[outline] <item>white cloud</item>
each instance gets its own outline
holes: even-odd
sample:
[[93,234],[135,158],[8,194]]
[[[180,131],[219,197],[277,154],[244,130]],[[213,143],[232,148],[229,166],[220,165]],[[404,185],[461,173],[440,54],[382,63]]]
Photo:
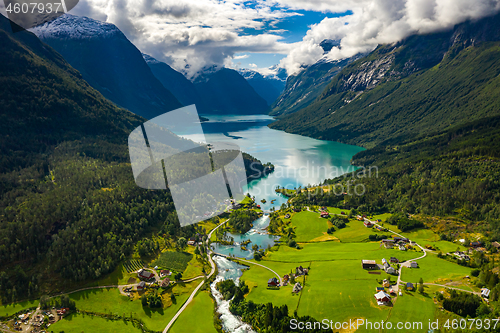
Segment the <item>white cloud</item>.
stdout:
[[289,74],[299,71],[302,65],[308,65],[313,63],[321,57],[322,51],[319,47],[319,43],[326,38],[341,40],[341,47],[333,48],[326,57],[333,59],[339,59],[349,57],[361,52],[367,52],[372,50],[379,44],[396,42],[415,33],[426,33],[451,28],[455,25],[470,19],[477,19],[498,12],[500,8],[500,0],[353,0],[349,1],[325,0],[302,1],[298,0],[278,0],[281,5],[294,7],[311,8],[315,7],[334,12],[350,9],[354,15],[337,18],[327,18],[317,24],[312,26],[301,42],[296,43],[289,55],[281,61],[281,65],[286,68]]
[[245,59],[249,58],[249,55],[248,54],[244,54],[244,55],[237,56],[233,56],[233,59],[236,60]]
[[[332,49],[327,56],[333,60],[351,56],[357,53],[370,51],[379,44],[395,42],[415,33],[425,33],[448,28],[465,20],[483,17],[500,10],[500,0],[256,0],[252,7],[245,5],[248,0],[82,0],[70,13],[116,24],[140,50],[168,63],[178,70],[183,70],[191,76],[204,66],[215,64],[220,65],[233,65],[232,60],[244,59],[233,55],[244,53],[278,53],[288,55],[279,62],[290,74],[299,71],[301,66],[313,63],[324,55],[319,43],[325,39],[341,40],[341,47]],[[273,29],[277,21],[299,14],[292,12],[300,9],[337,13],[352,11],[352,15],[335,18],[326,18],[311,27],[301,42],[286,44],[281,37],[283,30]],[[261,34],[248,35],[244,29],[261,30]]]
[[251,63],[250,63],[249,66],[251,68],[255,68],[253,69],[258,68],[257,64]]

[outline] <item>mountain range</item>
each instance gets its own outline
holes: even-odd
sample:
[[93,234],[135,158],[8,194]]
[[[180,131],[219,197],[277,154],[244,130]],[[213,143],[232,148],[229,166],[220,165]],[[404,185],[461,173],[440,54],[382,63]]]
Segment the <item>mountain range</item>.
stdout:
[[[331,79],[321,93],[312,103],[290,115],[284,115],[270,127],[322,139],[338,141],[371,147],[391,138],[406,138],[448,129],[473,120],[500,114],[500,96],[497,92],[500,85],[500,14],[489,17],[456,25],[452,30],[423,35],[414,35],[394,44],[381,45],[368,55],[349,64]],[[277,100],[272,113],[282,112],[275,106],[280,103],[296,103],[296,96],[285,101]],[[293,77],[287,83],[287,89],[293,81]]]
[[40,39],[62,54],[71,66],[78,70],[90,85],[116,104],[148,119],[185,105],[196,104],[201,113],[238,114],[261,114],[267,112],[268,104],[237,71],[225,68],[208,69],[198,74],[194,82],[190,82],[185,76],[168,65],[140,52],[115,25],[87,18],[66,14],[52,21],[31,29]]
[[155,77],[144,60],[141,53],[125,36],[116,26],[84,17],[80,17],[67,14],[57,19],[34,28],[32,30],[39,38],[60,53],[70,65],[79,71],[87,82],[107,98],[118,105],[148,119],[183,106]]
[[239,73],[245,78],[258,94],[264,98],[270,107],[274,102],[280,95],[283,91],[285,87],[287,76],[286,70],[283,68],[278,68],[274,66],[270,69],[274,72],[271,74],[264,75],[256,71],[248,69],[240,69]]

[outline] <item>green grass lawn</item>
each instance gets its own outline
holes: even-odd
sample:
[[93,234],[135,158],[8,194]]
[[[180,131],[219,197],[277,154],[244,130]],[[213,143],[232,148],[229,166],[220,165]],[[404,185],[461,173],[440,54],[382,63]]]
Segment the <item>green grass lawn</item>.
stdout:
[[312,261],[320,261],[343,260],[356,259],[360,260],[365,259],[381,260],[383,258],[389,259],[392,255],[402,261],[418,257],[422,255],[422,251],[400,251],[396,249],[386,249],[377,242],[353,243],[327,242],[315,243],[300,244],[304,247],[299,250],[284,245],[280,246],[279,250],[268,254],[263,261],[272,261],[296,263],[306,263]]
[[29,301],[25,301],[16,303],[8,304],[1,304],[0,307],[0,317],[5,316],[9,316],[25,309],[38,306],[39,302],[38,300],[31,300]]
[[382,232],[378,231],[374,228],[368,228],[364,226],[363,222],[356,220],[350,220],[350,222],[346,224],[346,227],[341,229],[337,229],[332,235],[336,237],[343,242],[363,242],[368,241],[369,234],[384,235],[388,236],[392,234],[388,232]]
[[360,318],[372,320],[372,321],[386,319],[390,308],[383,306],[378,306],[373,296],[375,293],[375,288],[379,285],[376,280],[385,278],[387,274],[383,273],[379,275],[369,273],[361,268],[361,263],[357,260],[343,260],[345,261],[323,262],[313,262],[300,301],[298,312],[299,315],[309,315],[318,320],[325,318],[335,321],[343,321]]
[[202,291],[196,295],[196,296],[179,317],[171,328],[169,332],[174,333],[217,333],[217,332],[213,325],[214,321],[213,314],[214,316],[214,302],[208,291]]
[[139,328],[134,327],[132,323],[121,320],[114,321],[99,317],[79,314],[71,314],[62,320],[50,326],[48,331],[71,333],[93,333],[97,332],[102,333],[113,333],[117,332],[126,333],[139,333],[143,331]]
[[346,216],[350,213],[350,210],[346,209],[344,209],[333,207],[327,207],[328,212],[331,214],[341,214],[341,212],[344,212]]
[[324,235],[328,228],[328,219],[321,218],[319,214],[307,211],[303,211],[294,215],[292,218],[292,226],[295,227],[296,241],[299,242],[307,242]]
[[413,241],[415,241],[422,246],[430,245],[436,249],[436,253],[440,251],[444,253],[451,252],[455,252],[458,248],[463,252],[466,248],[460,244],[447,241],[442,241],[438,235],[429,229],[418,229],[418,230],[402,233],[406,237]]
[[76,301],[77,308],[84,310],[102,313],[115,313],[124,316],[128,316],[131,314],[135,317],[143,320],[148,328],[152,330],[163,330],[170,320],[200,282],[200,280],[185,284],[177,284],[173,287],[173,291],[177,298],[177,303],[166,308],[156,309],[143,308],[139,299],[132,301],[127,297],[120,294],[117,288],[107,289],[97,289],[84,291],[72,294],[70,294],[70,298]]
[[417,282],[421,277],[426,283],[439,282],[446,282],[444,280],[457,279],[461,281],[463,277],[470,274],[471,269],[439,258],[433,254],[428,254],[425,258],[418,260],[419,268],[403,268],[401,277],[403,281],[412,282]]
[[[408,322],[412,323],[412,327],[400,331],[411,332],[425,332],[427,331],[429,319],[434,319],[435,307],[432,294],[426,295],[422,295],[417,292],[403,292],[403,296],[398,296],[398,297],[387,321],[392,323],[395,328],[398,322]],[[422,329],[418,330],[418,326],[414,326],[412,322],[422,322]],[[395,330],[386,330],[387,333]]]
[[203,275],[202,269],[203,267],[205,268],[205,272],[210,272],[211,268],[211,266],[206,262],[202,260],[200,256],[198,256],[198,258],[195,254],[193,257],[189,262],[183,274],[183,279],[188,279]]
[[[267,289],[267,281],[275,275],[268,270],[259,266],[250,265],[250,269],[246,270],[241,278],[249,287],[250,291],[246,298],[247,300],[251,300],[256,303],[261,304],[267,303],[271,301],[274,305],[279,306],[286,304],[291,314],[296,309],[299,297],[291,292],[293,287],[289,285],[279,288],[281,289]],[[271,265],[266,262],[261,264],[263,264],[275,270],[281,277],[286,274],[287,274],[298,265],[294,264],[273,263],[276,265]]]
[[188,265],[191,260],[192,260],[193,256],[191,253],[183,252],[171,251],[167,251],[160,254],[159,258],[151,264],[152,267],[157,266],[164,268],[171,269],[175,270],[179,272],[184,272]]

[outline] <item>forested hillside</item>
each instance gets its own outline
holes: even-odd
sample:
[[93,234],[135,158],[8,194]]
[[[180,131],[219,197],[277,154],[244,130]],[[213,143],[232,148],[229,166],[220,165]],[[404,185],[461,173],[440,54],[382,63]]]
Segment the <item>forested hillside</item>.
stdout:
[[10,21],[0,14],[0,82],[2,86],[0,93],[0,192],[0,294],[3,303],[62,290],[66,283],[96,279],[114,270],[118,263],[132,252],[137,241],[154,230],[161,237],[191,237],[196,226],[180,227],[169,192],[143,190],[135,185],[128,155],[127,140],[129,132],[146,120],[112,104],[84,81],[79,72],[72,68],[60,55],[30,32],[11,33]]
[[322,139],[327,139],[371,147],[389,138],[416,136],[452,128],[472,120],[500,114],[500,14],[479,21],[462,23],[452,30],[428,35],[414,35],[396,44],[379,46],[374,52],[344,68],[331,82],[314,103],[303,109],[270,125],[274,128]]
[[[351,184],[348,195],[325,195],[312,196],[312,200],[318,204],[330,204],[352,208],[356,208],[361,212],[371,213],[380,212],[403,212],[411,214],[419,213],[434,216],[453,216],[468,223],[474,232],[482,231],[496,241],[500,238],[500,118],[499,116],[469,123],[450,130],[414,139],[395,139],[387,141],[373,149],[366,150],[354,156],[353,163],[367,168],[365,172],[358,172],[335,179],[327,180],[324,184]],[[354,188],[357,184],[362,185],[366,191],[362,196],[355,195]],[[305,193],[300,200],[307,200]],[[357,191],[363,191],[363,187],[358,187]],[[335,190],[339,194],[343,191]]]

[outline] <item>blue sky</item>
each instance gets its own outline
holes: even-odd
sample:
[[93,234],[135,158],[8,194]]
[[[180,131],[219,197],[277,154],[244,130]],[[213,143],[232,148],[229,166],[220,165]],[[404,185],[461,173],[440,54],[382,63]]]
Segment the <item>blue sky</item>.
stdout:
[[[343,13],[320,12],[304,10],[288,10],[288,12],[295,15],[276,21],[270,21],[264,22],[264,29],[242,29],[241,35],[258,35],[267,32],[280,35],[283,39],[281,41],[287,43],[293,43],[300,42],[310,29],[311,25],[320,23],[323,19],[328,18],[343,17],[341,16],[352,15],[351,10]],[[236,59],[232,62],[243,68],[263,68],[272,66],[278,64],[281,59],[285,58],[288,54],[272,53],[255,53],[246,52],[234,54]],[[279,10],[284,11],[281,7]],[[272,8],[277,10],[279,8]]]

